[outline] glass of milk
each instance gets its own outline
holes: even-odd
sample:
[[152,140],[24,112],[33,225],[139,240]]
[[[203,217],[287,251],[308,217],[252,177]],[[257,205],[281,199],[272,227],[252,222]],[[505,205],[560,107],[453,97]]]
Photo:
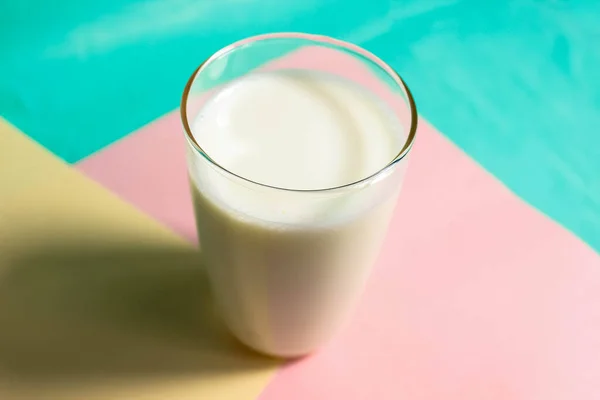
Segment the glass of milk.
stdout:
[[354,45],[327,37],[295,33],[275,33],[248,38],[220,50],[200,65],[188,82],[182,99],[181,114],[187,141],[188,168],[201,249],[215,298],[226,323],[236,337],[255,350],[278,357],[297,357],[309,354],[331,338],[348,316],[360,295],[379,252],[398,198],[409,153],[416,133],[417,115],[412,96],[400,76],[376,56]]

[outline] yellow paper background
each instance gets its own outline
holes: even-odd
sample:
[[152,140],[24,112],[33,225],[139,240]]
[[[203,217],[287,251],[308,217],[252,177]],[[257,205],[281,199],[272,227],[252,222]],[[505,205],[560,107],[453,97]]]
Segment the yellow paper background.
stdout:
[[266,385],[277,367],[276,363],[245,350],[228,335],[214,313],[198,252],[194,247],[59,160],[0,118],[0,399],[161,399],[254,399]]

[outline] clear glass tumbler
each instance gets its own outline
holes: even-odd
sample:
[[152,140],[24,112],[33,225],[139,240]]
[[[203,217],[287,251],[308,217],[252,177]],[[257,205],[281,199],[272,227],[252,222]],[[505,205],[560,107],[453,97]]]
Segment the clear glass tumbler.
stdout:
[[[409,152],[415,137],[418,118],[414,101],[406,85],[396,72],[373,54],[352,44],[326,37],[299,33],[274,33],[247,38],[222,49],[203,62],[190,78],[183,95],[181,115],[187,141],[187,160],[201,250],[213,293],[226,324],[237,338],[255,350],[278,357],[296,357],[308,354],[330,339],[340,327],[359,298],[383,242],[400,190]],[[205,102],[232,82],[251,73],[274,70],[322,71],[350,80],[376,96],[391,112],[401,130],[404,140],[392,159],[383,162],[379,171],[358,181],[335,187],[303,190],[256,182],[219,164],[203,148],[192,128],[194,120],[203,117]],[[303,218],[287,219],[287,215],[307,215]]]

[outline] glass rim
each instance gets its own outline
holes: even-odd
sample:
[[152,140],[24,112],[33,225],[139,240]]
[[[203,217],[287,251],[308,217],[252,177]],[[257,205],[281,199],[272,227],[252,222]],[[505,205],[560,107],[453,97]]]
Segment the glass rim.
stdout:
[[[417,129],[418,116],[415,101],[406,83],[396,71],[381,59],[369,51],[349,42],[323,35],[295,32],[278,32],[251,36],[232,43],[215,52],[200,64],[187,81],[182,97],[180,107],[180,114],[185,133],[189,143],[199,154],[219,170],[225,173],[248,183],[271,189],[290,192],[310,192],[315,193],[328,192],[355,187],[370,181],[391,168],[400,161],[407,156],[414,143]],[[326,188],[312,189],[300,189],[279,187],[255,181],[233,172],[216,162],[197,142],[188,121],[187,106],[191,89],[197,77],[204,69],[208,65],[222,56],[246,44],[272,39],[295,39],[311,41],[317,44],[323,44],[345,49],[355,54],[365,57],[368,61],[372,62],[385,71],[403,91],[409,106],[410,116],[410,129],[404,144],[397,155],[387,164],[374,173],[364,178],[341,185]]]

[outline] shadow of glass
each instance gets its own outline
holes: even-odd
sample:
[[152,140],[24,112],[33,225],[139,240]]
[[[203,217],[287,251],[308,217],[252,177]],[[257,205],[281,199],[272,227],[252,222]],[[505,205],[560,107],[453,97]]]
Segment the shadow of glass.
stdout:
[[274,367],[275,361],[250,352],[230,336],[214,312],[206,278],[202,270],[198,250],[191,248],[159,248],[149,245],[136,247],[92,246],[71,241],[68,245],[29,247],[26,253],[14,257],[0,269],[0,372],[12,381],[80,382],[90,379],[131,379],[137,377],[169,377],[194,374],[198,378]]

